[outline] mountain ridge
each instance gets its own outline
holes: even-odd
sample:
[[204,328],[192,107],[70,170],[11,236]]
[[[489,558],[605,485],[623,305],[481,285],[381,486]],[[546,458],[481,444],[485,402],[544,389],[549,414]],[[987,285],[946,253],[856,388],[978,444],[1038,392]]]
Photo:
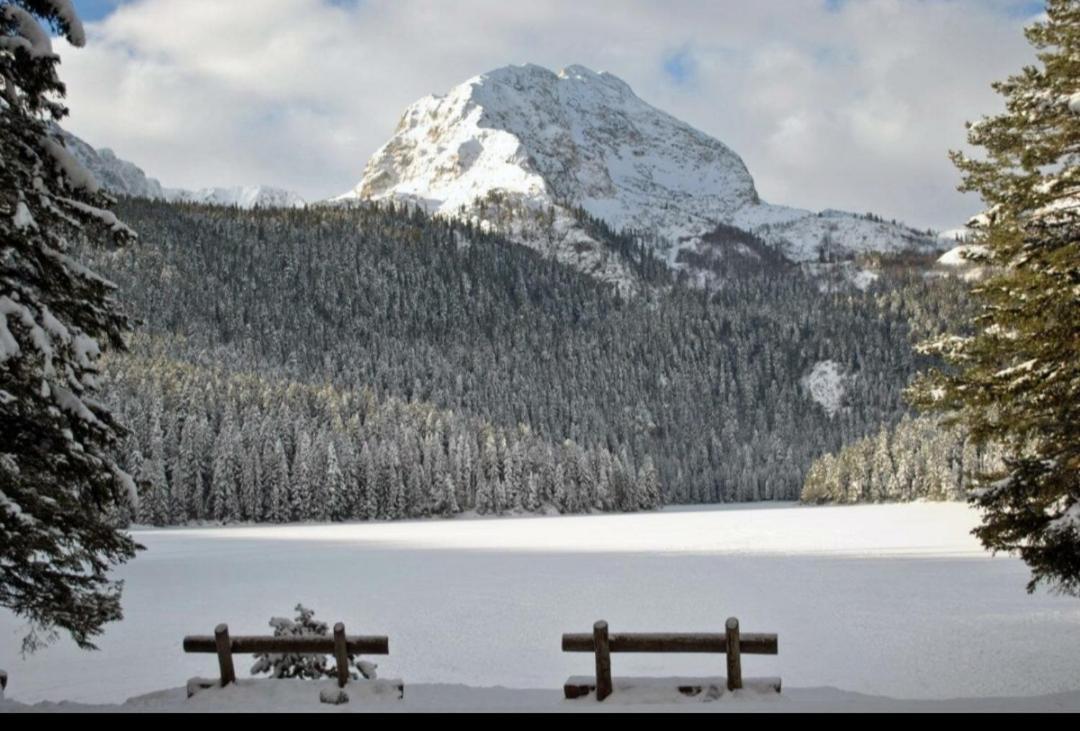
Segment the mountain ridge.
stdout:
[[432,214],[462,218],[503,233],[606,279],[620,280],[625,274],[571,219],[569,211],[578,206],[617,230],[637,230],[658,236],[656,252],[676,270],[691,270],[708,280],[703,267],[685,262],[733,255],[708,244],[707,239],[721,223],[756,235],[795,264],[873,251],[935,250],[941,246],[933,236],[874,218],[830,210],[820,213],[764,203],[743,158],[723,143],[643,101],[617,76],[575,65],[556,73],[538,65],[507,66],[475,77],[443,94],[425,97],[407,108],[393,136],[368,162],[358,186],[334,201],[397,201],[417,205]]
[[200,203],[208,205],[233,206],[248,209],[259,207],[302,207],[308,203],[295,192],[269,186],[208,187],[197,190],[190,190],[164,187],[159,180],[151,177],[139,166],[118,157],[111,149],[94,147],[69,131],[56,127],[66,147],[83,167],[91,172],[104,189],[116,195],[174,202]]

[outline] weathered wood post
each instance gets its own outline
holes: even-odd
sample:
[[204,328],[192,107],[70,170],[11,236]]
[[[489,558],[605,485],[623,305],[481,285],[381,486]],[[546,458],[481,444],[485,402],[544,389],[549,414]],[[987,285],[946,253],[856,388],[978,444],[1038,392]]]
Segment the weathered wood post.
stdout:
[[727,671],[728,677],[727,682],[729,691],[735,691],[743,688],[741,661],[741,644],[739,622],[737,618],[729,618],[726,624],[726,643]]
[[221,683],[222,687],[235,683],[236,679],[232,656],[231,640],[229,634],[228,628],[226,624],[219,624],[215,630],[215,640],[221,677]]
[[340,688],[345,688],[348,683],[350,674],[345,627],[343,623],[337,623],[334,628],[334,652],[337,665],[337,670],[338,684]]
[[609,628],[607,622],[601,621],[594,625],[594,644],[596,668],[597,699],[602,702],[613,693],[613,684],[611,670],[611,659],[609,637]]

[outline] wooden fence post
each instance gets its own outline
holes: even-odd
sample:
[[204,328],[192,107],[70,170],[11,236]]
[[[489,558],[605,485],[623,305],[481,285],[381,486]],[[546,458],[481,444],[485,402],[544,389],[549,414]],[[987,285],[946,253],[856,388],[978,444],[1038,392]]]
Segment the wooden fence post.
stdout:
[[613,685],[611,671],[611,662],[608,624],[602,620],[594,625],[594,644],[596,667],[597,699],[602,702],[613,693]]
[[345,688],[348,683],[350,673],[345,628],[343,623],[337,623],[334,628],[334,649],[337,666],[337,670],[338,684],[340,688]]
[[726,649],[728,676],[727,682],[729,691],[735,691],[743,688],[741,664],[741,650],[739,622],[737,618],[730,618],[726,624],[726,634],[727,642]]
[[229,634],[228,628],[226,624],[219,624],[215,630],[215,639],[221,677],[221,683],[222,687],[235,683],[236,679],[232,656],[231,641]]

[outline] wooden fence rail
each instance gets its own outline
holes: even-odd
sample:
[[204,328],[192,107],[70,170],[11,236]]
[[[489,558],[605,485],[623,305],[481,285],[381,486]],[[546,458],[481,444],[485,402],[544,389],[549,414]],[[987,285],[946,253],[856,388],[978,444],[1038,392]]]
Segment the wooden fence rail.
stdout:
[[185,653],[214,654],[218,656],[222,687],[236,682],[232,654],[333,654],[336,661],[339,687],[344,688],[349,680],[349,657],[359,655],[389,655],[389,639],[384,636],[346,636],[343,623],[338,623],[334,628],[333,637],[290,637],[244,636],[230,637],[227,625],[223,624],[216,628],[214,636],[188,636],[183,639],[183,649]]
[[[611,671],[611,653],[725,654],[727,658],[727,688],[733,691],[743,688],[741,656],[745,654],[760,655],[779,655],[778,638],[776,634],[741,634],[738,619],[728,619],[725,634],[611,634],[607,622],[596,622],[593,634],[565,634],[562,639],[563,652],[594,653],[596,662],[596,691],[598,700],[603,701],[612,694],[614,688]],[[565,688],[567,698],[581,697],[582,689],[579,683],[569,682]],[[779,680],[769,683],[779,690]]]

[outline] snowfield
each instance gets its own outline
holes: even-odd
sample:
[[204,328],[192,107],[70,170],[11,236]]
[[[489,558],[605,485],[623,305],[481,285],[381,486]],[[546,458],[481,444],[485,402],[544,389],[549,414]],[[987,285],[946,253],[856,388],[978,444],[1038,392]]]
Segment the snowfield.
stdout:
[[818,363],[811,372],[804,377],[801,384],[815,403],[819,404],[832,418],[841,411],[850,378],[844,374],[841,365],[833,361],[824,361]]
[[[559,689],[568,676],[591,673],[592,657],[560,652],[563,632],[588,632],[596,619],[608,619],[613,631],[722,631],[727,616],[739,616],[745,632],[776,632],[780,638],[779,658],[744,657],[746,677],[782,676],[786,690],[782,699],[726,698],[714,705],[758,710],[838,709],[1080,709],[1080,601],[1043,593],[1026,595],[1027,570],[1017,559],[987,556],[969,534],[978,516],[966,506],[953,504],[809,508],[784,504],[672,510],[657,514],[347,525],[141,531],[135,537],[149,549],[119,574],[126,581],[124,622],[110,626],[97,653],[82,653],[66,641],[25,660],[19,658],[20,622],[0,613],[0,666],[11,673],[6,697],[28,704],[47,700],[108,705],[151,693],[126,710],[192,710],[230,706],[225,690],[186,701],[181,689],[189,677],[215,675],[214,656],[184,656],[179,645],[184,634],[209,634],[218,622],[228,622],[234,634],[269,634],[268,620],[304,601],[325,621],[343,620],[351,634],[389,634],[391,656],[377,659],[381,677],[405,679],[407,699],[400,709],[522,707],[566,711]],[[723,656],[614,655],[614,676],[723,676]],[[233,690],[237,702],[268,710],[319,695],[307,688],[263,690],[265,683]],[[994,700],[911,704],[887,699],[942,700],[986,697]],[[245,677],[253,659],[237,656],[238,675]],[[47,706],[40,710],[77,710],[71,706]],[[483,688],[533,689],[526,693]]]

